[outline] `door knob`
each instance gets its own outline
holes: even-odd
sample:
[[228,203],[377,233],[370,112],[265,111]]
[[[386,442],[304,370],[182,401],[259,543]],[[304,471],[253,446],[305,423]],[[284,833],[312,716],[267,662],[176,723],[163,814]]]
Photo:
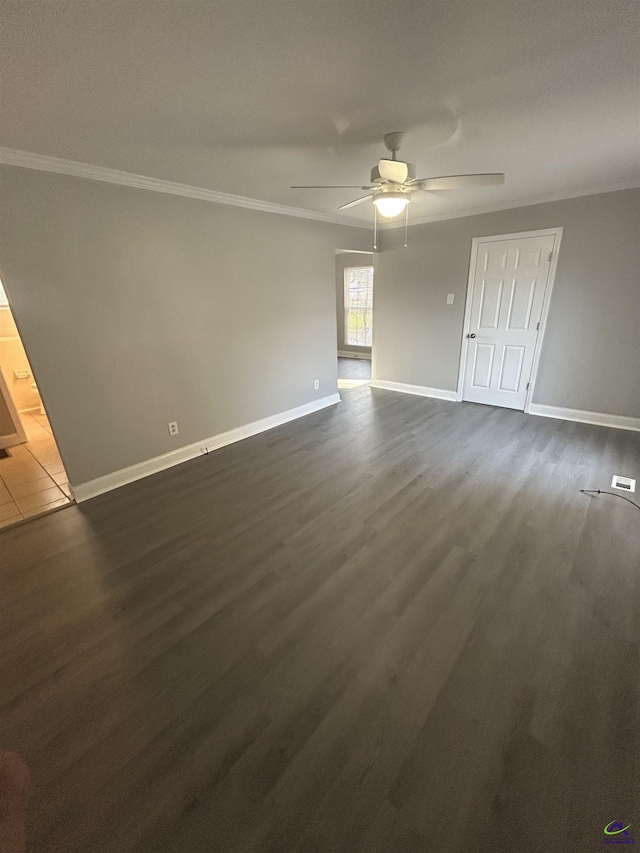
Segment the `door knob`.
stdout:
[[474,333],[470,333],[469,335],[468,333],[468,338],[476,338],[476,334]]

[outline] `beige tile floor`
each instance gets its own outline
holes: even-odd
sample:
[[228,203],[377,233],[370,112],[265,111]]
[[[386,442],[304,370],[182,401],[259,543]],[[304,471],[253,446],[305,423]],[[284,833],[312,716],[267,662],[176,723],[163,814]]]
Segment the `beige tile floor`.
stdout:
[[8,448],[9,458],[0,458],[0,529],[20,521],[68,504],[72,503],[68,480],[47,416],[43,414],[22,414],[21,418],[28,438],[27,443]]

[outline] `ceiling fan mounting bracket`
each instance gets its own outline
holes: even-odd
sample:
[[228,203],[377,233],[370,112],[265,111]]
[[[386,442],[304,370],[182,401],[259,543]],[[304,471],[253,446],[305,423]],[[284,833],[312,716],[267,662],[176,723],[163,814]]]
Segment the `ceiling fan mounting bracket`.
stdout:
[[394,132],[384,135],[384,141],[385,146],[392,154],[392,159],[395,160],[397,152],[400,150],[405,134],[404,132]]

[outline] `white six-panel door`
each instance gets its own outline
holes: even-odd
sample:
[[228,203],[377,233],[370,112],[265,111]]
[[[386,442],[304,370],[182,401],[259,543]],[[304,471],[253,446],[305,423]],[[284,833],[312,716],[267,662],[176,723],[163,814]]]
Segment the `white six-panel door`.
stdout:
[[541,236],[517,237],[511,239],[479,241],[470,282],[471,309],[467,337],[462,399],[469,401],[524,410],[541,320],[545,293],[549,278],[555,234]]

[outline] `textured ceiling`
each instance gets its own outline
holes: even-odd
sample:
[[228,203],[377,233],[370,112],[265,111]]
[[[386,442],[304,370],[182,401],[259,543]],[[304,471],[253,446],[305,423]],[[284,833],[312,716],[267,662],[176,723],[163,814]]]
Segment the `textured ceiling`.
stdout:
[[[411,216],[425,216],[591,193],[640,183],[640,4],[631,0],[340,0],[260,0],[216,2],[141,0],[122,2],[3,0],[0,50],[1,94],[0,145],[109,167],[326,213],[361,193],[348,190],[292,191],[290,183],[367,183],[370,169],[384,153],[382,135],[400,129],[408,133],[401,155],[417,165],[419,177],[478,171],[505,171],[505,187],[443,193],[411,206]],[[347,214],[371,220],[371,207],[363,204]]]

